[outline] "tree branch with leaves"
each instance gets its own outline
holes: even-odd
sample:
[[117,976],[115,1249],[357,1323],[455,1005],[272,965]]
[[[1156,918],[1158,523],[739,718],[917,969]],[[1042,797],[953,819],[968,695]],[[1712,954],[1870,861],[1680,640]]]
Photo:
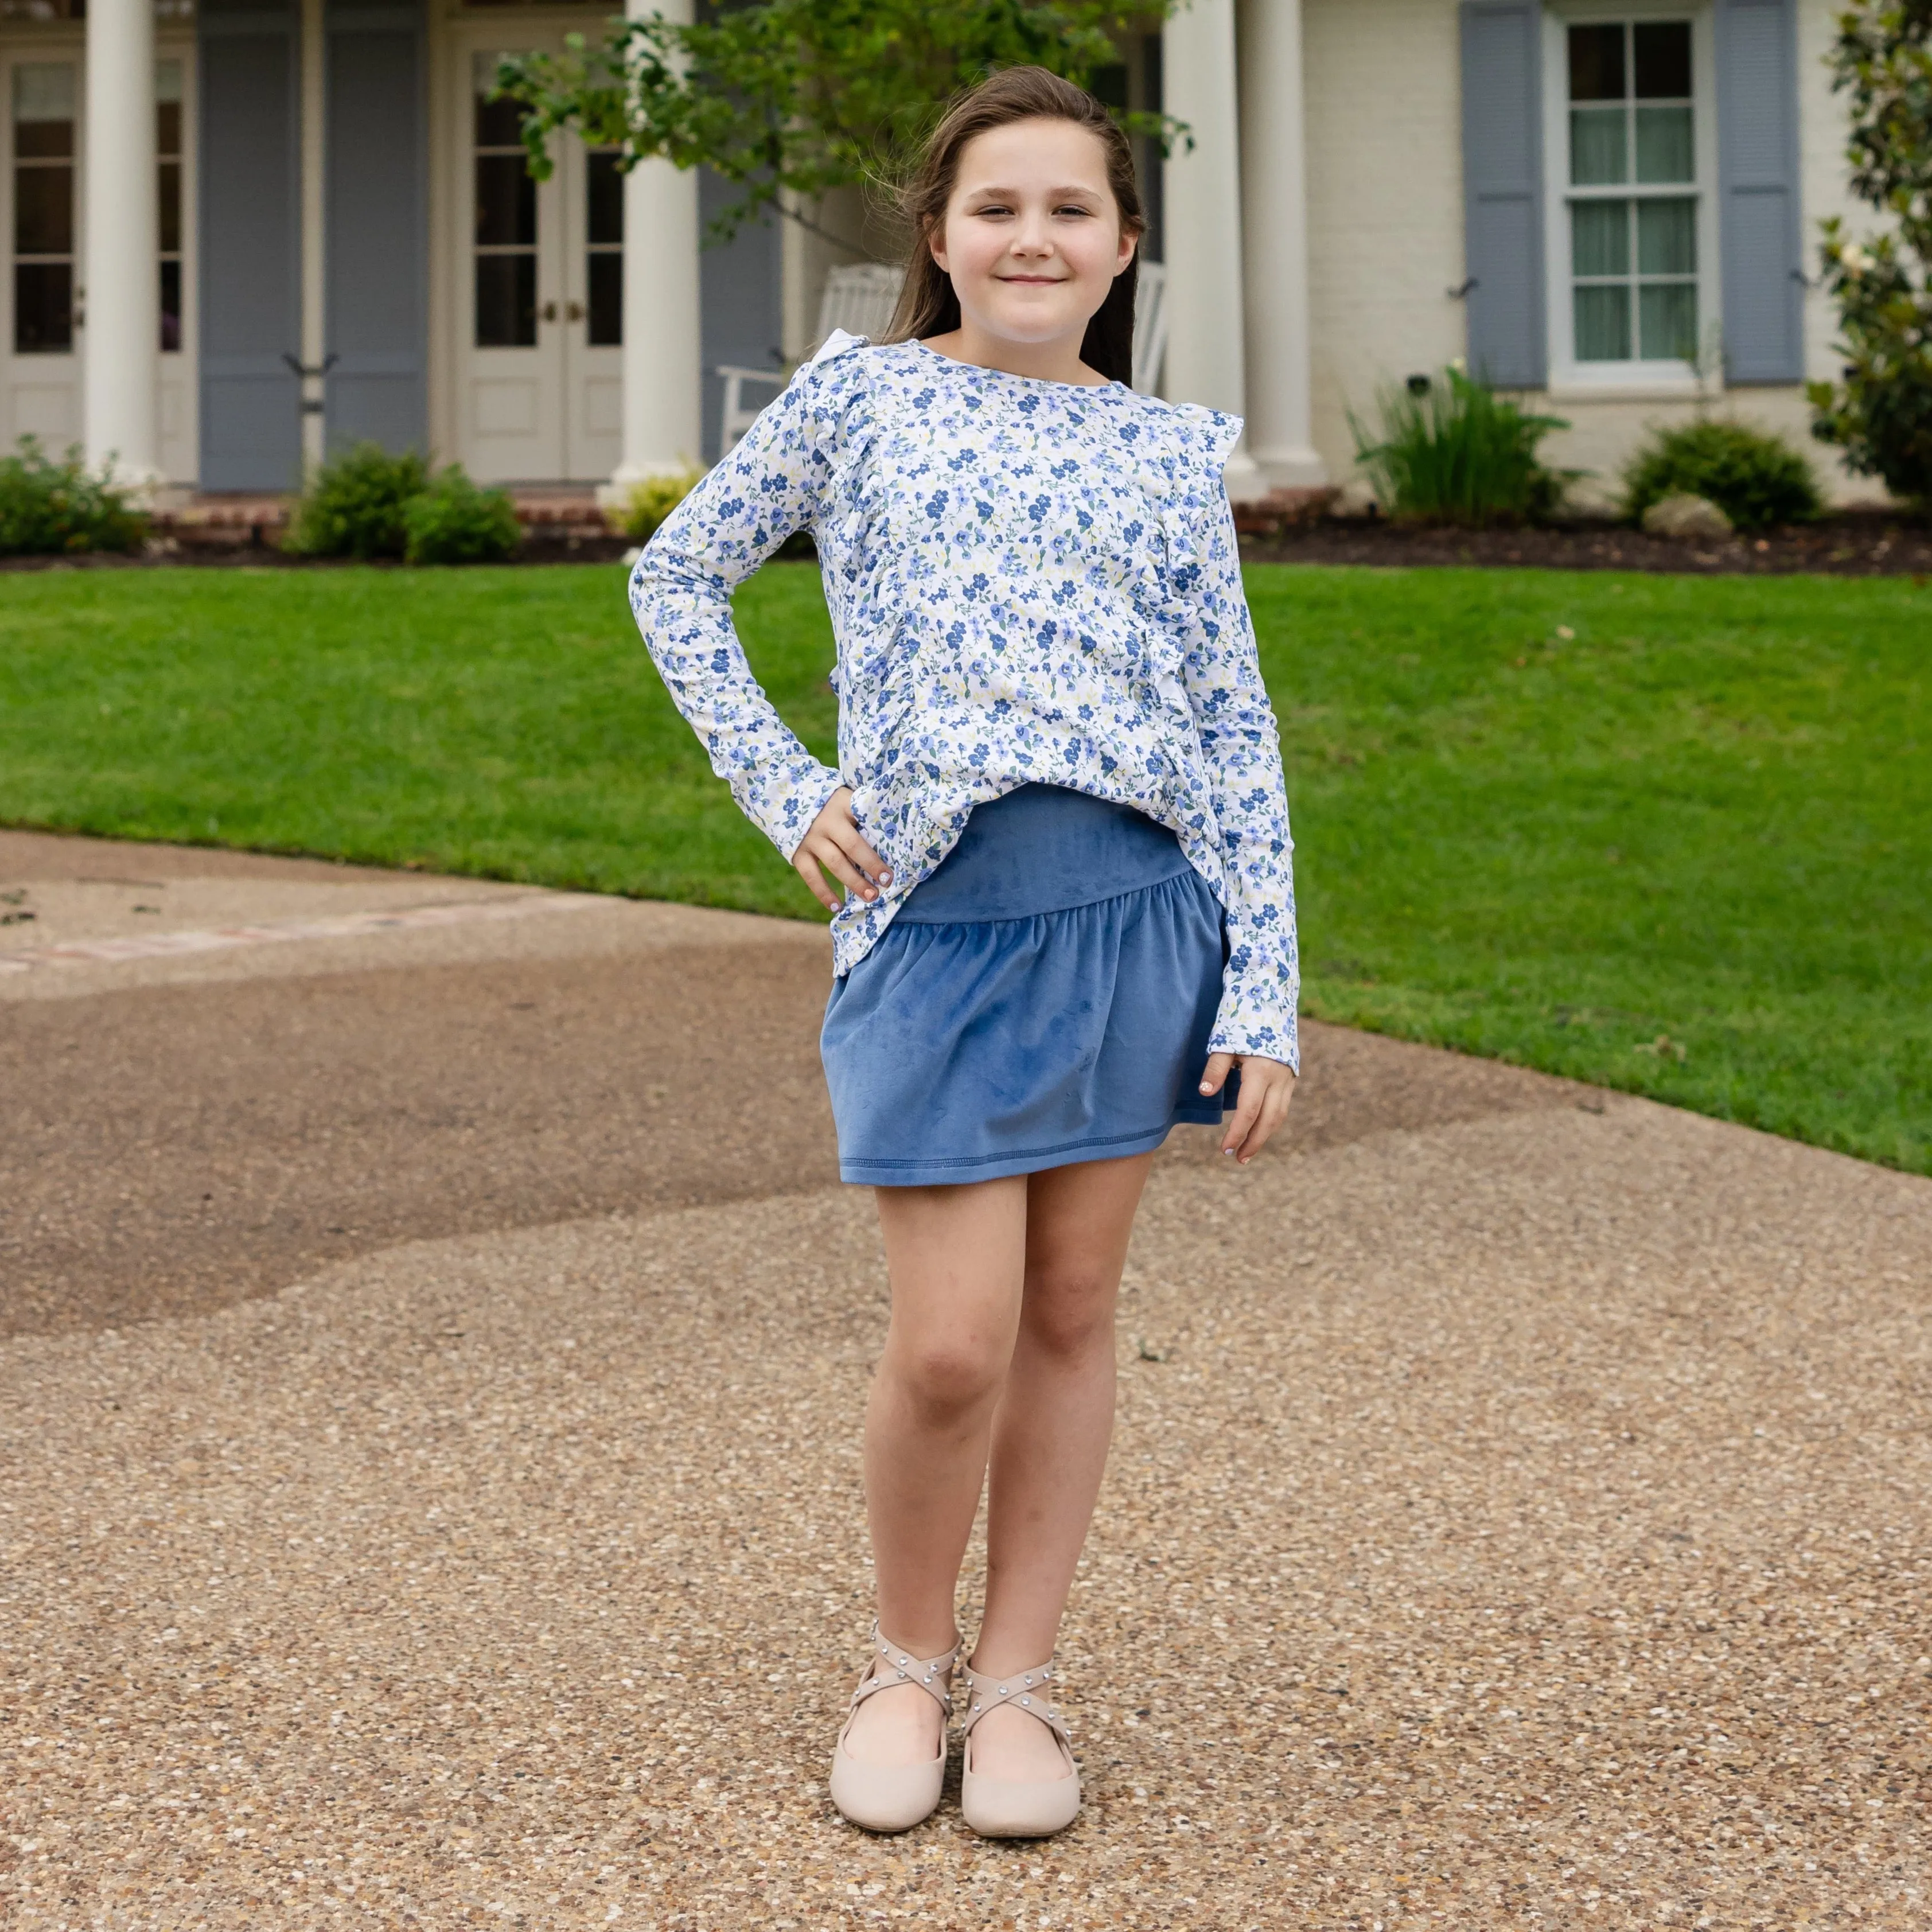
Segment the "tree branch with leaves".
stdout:
[[1841,448],[1852,471],[1881,477],[1893,494],[1924,504],[1932,502],[1932,0],[1866,0],[1842,13],[1828,60],[1834,88],[1850,99],[1850,184],[1859,196],[1890,219],[1886,229],[1862,242],[1852,238],[1838,217],[1823,222],[1823,281],[1840,308],[1841,380],[1808,384],[1816,436]]
[[[505,58],[497,68],[497,92],[520,104],[531,172],[541,179],[550,172],[551,136],[572,128],[590,145],[618,149],[621,170],[660,156],[682,170],[704,164],[741,190],[712,225],[721,240],[772,208],[814,226],[800,206],[850,186],[890,189],[904,177],[949,100],[995,69],[1034,63],[1086,86],[1120,62],[1120,35],[1159,24],[1173,0],[1135,7],[1083,0],[755,0],[692,24],[652,17],[619,22],[600,45],[572,34],[563,52]],[[1186,130],[1170,116],[1119,110],[1117,116],[1130,134],[1150,136],[1163,152]]]

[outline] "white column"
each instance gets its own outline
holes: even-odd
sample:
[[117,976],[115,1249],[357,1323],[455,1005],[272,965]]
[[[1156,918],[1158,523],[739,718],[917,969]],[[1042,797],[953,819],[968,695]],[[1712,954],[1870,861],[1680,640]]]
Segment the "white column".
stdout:
[[85,244],[82,355],[82,443],[90,463],[112,460],[119,478],[142,488],[160,482],[158,219],[153,0],[95,0],[88,11],[83,156]]
[[1325,482],[1325,471],[1312,440],[1301,0],[1243,0],[1240,14],[1241,173],[1244,233],[1248,252],[1246,295],[1249,448],[1271,485],[1307,488]]
[[[620,499],[638,480],[699,462],[702,448],[698,190],[696,170],[680,170],[659,157],[644,161],[631,172],[625,183],[622,370],[623,388],[622,457],[608,492]],[[692,0],[626,0],[628,17],[691,20]]]
[[[1163,221],[1168,331],[1164,389],[1168,398],[1245,415],[1246,399],[1244,346],[1244,275],[1234,0],[1194,0],[1166,22],[1163,36],[1163,106],[1188,124],[1194,142],[1191,151],[1179,146],[1166,164]],[[1265,494],[1268,483],[1247,450],[1245,438],[1226,467],[1229,495],[1238,499]]]

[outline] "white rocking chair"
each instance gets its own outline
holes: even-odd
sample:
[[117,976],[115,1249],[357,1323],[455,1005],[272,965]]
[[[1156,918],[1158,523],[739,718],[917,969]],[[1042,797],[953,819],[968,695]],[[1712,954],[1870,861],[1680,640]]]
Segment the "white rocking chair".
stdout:
[[[822,296],[812,350],[814,351],[836,330],[875,338],[889,326],[903,280],[902,268],[874,262],[836,266],[829,272]],[[756,404],[746,403],[743,387],[748,382],[781,390],[791,378],[789,368],[760,369],[722,364],[714,372],[724,380],[720,450],[728,452],[751,425],[769,396]]]

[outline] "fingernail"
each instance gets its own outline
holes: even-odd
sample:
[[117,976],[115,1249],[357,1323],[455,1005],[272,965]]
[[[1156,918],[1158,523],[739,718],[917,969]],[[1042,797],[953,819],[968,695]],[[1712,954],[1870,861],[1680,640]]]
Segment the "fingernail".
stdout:
[[884,869],[880,872],[879,876],[881,884],[890,884],[892,881],[892,875],[890,869]]
[[1200,1093],[1204,1095],[1210,1094],[1212,1090],[1210,1084],[1204,1081],[1200,1084],[1198,1090]]

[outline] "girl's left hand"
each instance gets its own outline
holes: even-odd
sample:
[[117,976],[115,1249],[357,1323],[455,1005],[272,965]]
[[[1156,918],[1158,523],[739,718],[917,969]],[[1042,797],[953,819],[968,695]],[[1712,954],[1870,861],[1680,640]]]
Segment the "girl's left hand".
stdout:
[[1222,1150],[1245,1166],[1287,1119],[1297,1076],[1286,1064],[1255,1055],[1239,1055],[1222,1052],[1210,1058],[1199,1087],[1203,1096],[1219,1094],[1236,1064],[1240,1068],[1240,1096],[1225,1128]]

